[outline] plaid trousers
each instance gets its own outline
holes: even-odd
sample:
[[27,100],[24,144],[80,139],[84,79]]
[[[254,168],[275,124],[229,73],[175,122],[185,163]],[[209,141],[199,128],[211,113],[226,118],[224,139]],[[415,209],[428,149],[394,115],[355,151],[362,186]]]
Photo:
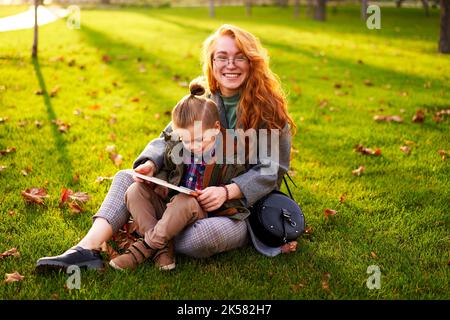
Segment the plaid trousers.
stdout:
[[[242,220],[237,220],[226,217],[212,217],[199,220],[185,229],[178,235],[174,238],[175,250],[177,253],[184,254],[193,257],[208,257],[218,253],[227,251],[247,245],[249,241],[246,222]],[[115,234],[127,221],[130,216],[125,203],[125,193],[130,185],[134,182],[133,178],[128,174],[120,170],[115,176],[108,192],[100,208],[93,218],[101,217],[107,220]]]

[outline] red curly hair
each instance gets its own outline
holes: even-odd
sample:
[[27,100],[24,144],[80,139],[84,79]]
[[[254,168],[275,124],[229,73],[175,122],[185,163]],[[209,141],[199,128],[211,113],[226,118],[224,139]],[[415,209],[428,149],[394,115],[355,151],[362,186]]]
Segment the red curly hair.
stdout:
[[204,41],[203,46],[203,72],[207,79],[208,88],[211,93],[216,93],[219,89],[219,85],[213,74],[213,58],[216,46],[217,38],[224,36],[231,36],[235,41],[236,45],[245,55],[249,61],[249,76],[243,84],[242,90],[237,112],[238,116],[236,127],[241,127],[245,130],[252,128],[283,129],[287,122],[290,126],[291,132],[294,133],[296,129],[296,125],[288,114],[286,97],[281,87],[280,81],[277,75],[270,70],[269,65],[269,57],[266,50],[261,45],[260,41],[250,33],[238,27],[228,24],[224,24],[213,34]]

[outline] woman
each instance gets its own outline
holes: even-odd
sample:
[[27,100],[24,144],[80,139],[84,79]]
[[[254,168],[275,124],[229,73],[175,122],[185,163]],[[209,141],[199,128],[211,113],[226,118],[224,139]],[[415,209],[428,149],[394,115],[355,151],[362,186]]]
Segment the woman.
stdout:
[[[231,25],[222,25],[215,33],[206,39],[203,45],[203,69],[209,91],[208,96],[217,104],[221,123],[224,128],[259,129],[277,129],[281,132],[278,142],[277,161],[265,159],[249,166],[247,172],[233,179],[231,184],[221,187],[209,187],[203,190],[197,199],[205,212],[215,211],[228,199],[241,199],[248,208],[263,196],[280,187],[282,176],[288,171],[290,159],[291,130],[295,130],[295,126],[287,111],[287,104],[278,79],[269,67],[269,61],[266,51],[251,33]],[[129,217],[124,201],[124,195],[128,187],[135,181],[146,183],[119,170],[114,179],[110,189],[98,212],[93,218],[93,225],[87,234],[77,245],[59,256],[38,259],[37,271],[64,269],[71,265],[92,268],[101,268],[103,264],[97,249],[125,224]],[[175,252],[194,257],[204,257],[244,246],[248,243],[248,231],[257,250],[272,257],[280,252],[280,248],[268,248],[256,240],[245,221],[231,219],[227,217],[212,217],[200,220],[183,231],[175,240]],[[157,173],[162,164],[166,141],[163,135],[151,141],[135,161],[133,167],[138,172],[151,176]],[[266,168],[276,168],[276,172],[267,175]],[[172,132],[171,123],[163,131]]]

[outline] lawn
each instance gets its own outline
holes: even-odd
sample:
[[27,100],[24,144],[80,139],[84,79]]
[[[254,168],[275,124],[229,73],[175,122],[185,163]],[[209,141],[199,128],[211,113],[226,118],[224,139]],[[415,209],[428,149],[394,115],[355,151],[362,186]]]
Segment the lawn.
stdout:
[[[300,20],[293,20],[291,8],[254,7],[252,17],[245,17],[245,8],[232,7],[216,9],[217,18],[210,19],[206,8],[142,8],[81,10],[81,30],[71,30],[62,20],[40,28],[39,61],[31,61],[32,30],[0,33],[0,150],[15,147],[15,151],[0,156],[0,193],[0,252],[16,247],[21,256],[0,259],[0,276],[17,271],[25,277],[21,282],[0,284],[0,299],[449,299],[449,269],[448,264],[450,190],[449,158],[450,144],[450,115],[443,115],[440,123],[433,119],[436,112],[450,108],[450,57],[437,54],[439,19],[435,9],[428,18],[418,9],[382,8],[382,30],[369,30],[360,18],[358,7],[340,7],[324,24],[306,19],[302,8]],[[268,259],[249,247],[201,260],[179,256],[177,270],[169,274],[159,272],[150,264],[125,274],[111,270],[82,272],[80,291],[65,289],[67,275],[40,276],[33,273],[35,261],[42,256],[60,254],[84,237],[111,181],[96,182],[97,177],[110,177],[119,169],[128,168],[149,140],[157,136],[169,119],[169,111],[188,91],[184,83],[200,74],[200,50],[202,41],[222,23],[236,24],[254,33],[269,51],[273,70],[280,76],[289,101],[289,110],[298,126],[298,132],[294,139],[291,174],[298,187],[294,193],[306,216],[310,234],[300,238],[298,252]],[[62,188],[86,192],[91,196],[82,213],[76,214],[66,207],[58,208]],[[44,205],[26,204],[20,192],[31,187],[47,188],[49,196]],[[381,272],[381,289],[368,290],[367,267],[377,265]],[[118,169],[105,149],[111,144],[124,159]],[[403,123],[374,121],[375,115],[399,115]],[[355,151],[356,144],[381,151],[381,155],[365,155]],[[426,115],[423,123],[411,121],[418,109]],[[70,126],[66,132],[61,132],[53,120]],[[324,209],[337,210],[336,216],[326,219]],[[361,165],[366,169],[359,177],[351,173]],[[403,146],[411,148],[409,155],[399,149]],[[35,94],[44,89],[48,94]]]

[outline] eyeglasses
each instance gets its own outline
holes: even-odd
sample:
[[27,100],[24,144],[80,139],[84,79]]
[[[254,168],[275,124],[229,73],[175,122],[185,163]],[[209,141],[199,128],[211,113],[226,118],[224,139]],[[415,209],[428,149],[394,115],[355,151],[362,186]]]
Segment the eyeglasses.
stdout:
[[232,61],[234,65],[239,66],[245,65],[248,61],[248,58],[244,56],[239,56],[231,58],[228,58],[224,56],[219,56],[215,58],[213,58],[214,63],[215,61],[218,66],[226,66],[229,64],[230,60]]

